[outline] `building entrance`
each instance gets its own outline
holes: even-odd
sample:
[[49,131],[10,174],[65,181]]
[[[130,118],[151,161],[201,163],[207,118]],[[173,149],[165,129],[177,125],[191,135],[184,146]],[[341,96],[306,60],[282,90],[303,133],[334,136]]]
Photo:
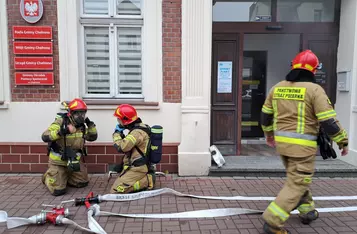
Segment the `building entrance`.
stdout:
[[260,125],[260,111],[267,94],[272,86],[284,78],[290,69],[290,62],[298,52],[310,48],[319,58],[323,64],[323,68],[317,75],[317,81],[325,90],[333,103],[335,102],[336,82],[336,70],[338,31],[338,25],[340,2],[336,0],[275,0],[247,1],[229,0],[223,1],[218,0],[213,2],[212,70],[211,101],[211,144],[215,144],[224,155],[248,155],[246,144],[264,144],[263,135]]

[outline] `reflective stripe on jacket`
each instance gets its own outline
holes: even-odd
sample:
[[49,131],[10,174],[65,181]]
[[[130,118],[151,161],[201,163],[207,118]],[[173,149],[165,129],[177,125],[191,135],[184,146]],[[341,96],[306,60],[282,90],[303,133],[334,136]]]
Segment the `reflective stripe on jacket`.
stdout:
[[330,137],[339,144],[343,142],[347,142],[347,132],[341,127],[336,118],[336,113],[331,104],[331,103],[322,87],[311,82],[297,82],[281,81],[272,88],[269,93],[262,108],[262,121],[261,119],[262,128],[266,136],[274,136],[277,146],[277,150],[281,155],[294,156],[308,156],[316,153],[317,147],[317,137],[319,130],[320,123],[326,123],[325,121],[329,120],[329,123],[334,124],[337,133]]

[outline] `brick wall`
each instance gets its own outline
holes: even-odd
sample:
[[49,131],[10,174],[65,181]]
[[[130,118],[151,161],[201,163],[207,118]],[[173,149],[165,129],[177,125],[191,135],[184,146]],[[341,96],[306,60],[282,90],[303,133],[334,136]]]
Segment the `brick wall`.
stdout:
[[[44,173],[47,167],[48,158],[45,144],[41,143],[0,143],[0,173]],[[115,150],[112,144],[90,143],[87,145],[88,156],[84,158],[88,168],[88,173],[103,173],[107,172],[107,165],[120,162],[122,155],[119,155]],[[178,144],[164,144],[163,151],[163,157],[161,161],[157,166],[157,170],[165,173],[166,169],[169,173],[178,173]]]
[[164,102],[177,103],[181,103],[181,0],[163,0],[163,21],[162,25],[163,37],[163,90]]
[[[13,52],[12,39],[12,26],[17,25],[31,25],[22,19],[19,8],[20,4],[20,0],[7,0],[8,14],[9,46],[10,56],[9,54],[10,65],[12,100],[15,101],[25,102],[50,101],[59,101],[59,71],[58,48],[57,9],[57,0],[43,0],[44,6],[44,14],[41,20],[34,25],[38,26],[42,25],[53,27],[54,65],[54,78],[55,82],[54,87],[50,86],[19,86],[15,87],[14,76],[15,71],[13,61],[14,57]],[[164,102],[181,103],[181,0],[163,0],[163,21],[162,25],[163,29],[163,90]]]
[[[12,101],[23,102],[53,101],[59,101],[59,95],[60,91],[59,82],[59,70],[58,47],[58,39],[57,16],[57,0],[43,0],[44,9],[44,13],[40,21],[35,24],[30,24],[25,21],[22,17],[20,13],[20,0],[7,0],[8,24],[9,46],[10,73],[11,79],[11,85]],[[19,86],[15,87],[15,77],[14,62],[12,30],[12,26],[32,26],[30,25],[39,26],[52,26],[53,37],[53,41],[54,81],[54,87],[50,86]],[[15,55],[20,57],[21,55]]]

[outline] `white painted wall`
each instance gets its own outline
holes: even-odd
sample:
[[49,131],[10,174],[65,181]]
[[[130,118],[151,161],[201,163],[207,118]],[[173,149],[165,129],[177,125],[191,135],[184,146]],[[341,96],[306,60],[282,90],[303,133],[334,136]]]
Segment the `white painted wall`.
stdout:
[[266,93],[267,95],[271,87],[280,81],[285,79],[286,74],[290,71],[292,58],[293,59],[299,51],[300,43],[300,35],[296,34],[244,34],[244,51],[267,51],[267,82]]
[[[39,103],[29,102],[11,102],[8,109],[0,110],[0,128],[1,132],[0,137],[0,142],[42,142],[41,135],[46,128],[52,123],[57,113],[66,111],[60,109],[61,107],[60,103],[56,102],[43,102]],[[176,143],[180,142],[181,136],[181,111],[180,104],[161,103],[158,109],[149,110],[138,107],[138,114],[146,124],[152,125],[159,124],[163,126],[164,130],[164,143]],[[87,114],[90,119],[96,123],[98,132],[98,140],[95,142],[112,142],[112,134],[117,122],[116,118],[113,115],[115,109],[94,109],[89,106],[89,109]]]
[[[341,8],[340,29],[338,50],[337,71],[338,72],[350,71],[351,79],[351,86],[349,92],[343,92],[337,91],[336,105],[335,108],[337,112],[337,117],[342,125],[347,130],[349,137],[349,145],[350,153],[344,157],[339,158],[352,164],[357,165],[357,143],[355,142],[357,138],[357,129],[356,131],[357,123],[357,94],[356,96],[357,88],[357,45],[356,47],[357,39],[357,1],[353,0],[343,0],[341,3]],[[337,153],[339,150],[334,143]]]

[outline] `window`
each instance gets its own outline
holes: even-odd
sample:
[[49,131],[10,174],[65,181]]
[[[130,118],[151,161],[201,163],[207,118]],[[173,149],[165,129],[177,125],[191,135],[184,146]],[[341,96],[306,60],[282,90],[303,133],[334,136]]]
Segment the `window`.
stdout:
[[277,0],[277,21],[280,22],[333,22],[335,19],[335,0]]
[[82,30],[84,49],[83,53],[84,77],[83,89],[84,97],[93,98],[129,98],[131,99],[144,98],[142,88],[143,84],[142,75],[142,31],[143,23],[142,0],[82,0],[81,5],[81,17],[80,22]]
[[314,10],[314,22],[321,22],[322,20],[322,10]]
[[271,0],[250,1],[244,0],[217,0],[213,2],[213,21],[216,22],[271,22]]

